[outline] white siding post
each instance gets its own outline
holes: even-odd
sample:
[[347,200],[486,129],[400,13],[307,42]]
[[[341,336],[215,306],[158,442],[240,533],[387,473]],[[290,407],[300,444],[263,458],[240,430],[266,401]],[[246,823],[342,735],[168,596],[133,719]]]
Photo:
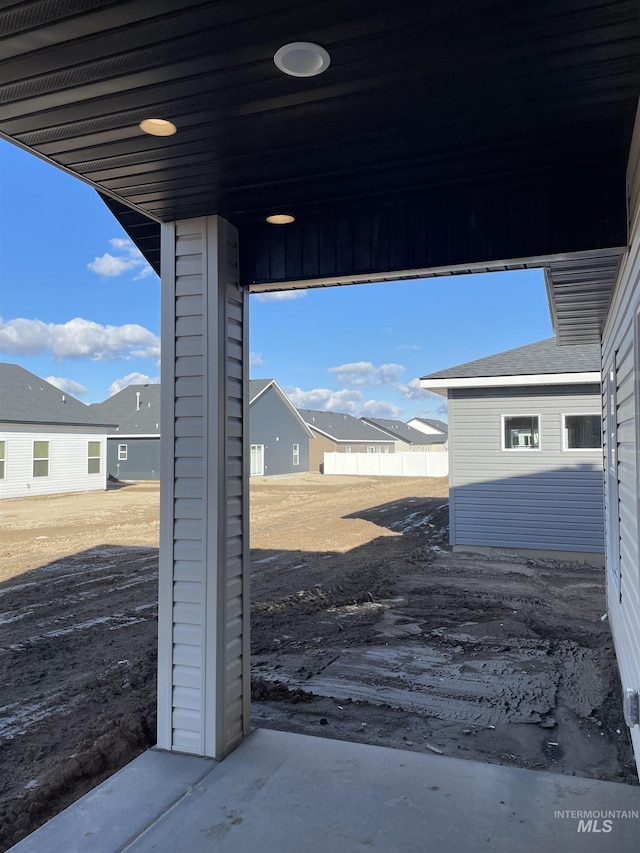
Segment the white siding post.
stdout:
[[162,438],[158,698],[158,747],[221,759],[249,732],[250,696],[248,560],[248,402],[245,397],[248,341],[247,300],[238,283],[237,231],[221,217],[211,216],[162,225]]

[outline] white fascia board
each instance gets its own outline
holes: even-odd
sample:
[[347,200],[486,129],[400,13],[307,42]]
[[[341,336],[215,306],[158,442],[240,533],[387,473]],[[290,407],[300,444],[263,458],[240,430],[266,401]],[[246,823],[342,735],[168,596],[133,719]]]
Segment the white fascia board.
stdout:
[[249,401],[250,406],[265,393],[273,385],[275,380],[272,379],[266,386],[262,389],[253,397]]
[[324,430],[320,429],[314,424],[308,424],[311,430],[319,433],[330,439],[334,442],[340,444],[376,444],[374,443],[394,444],[393,439],[389,438],[382,434],[381,438],[361,439],[337,438]]
[[466,377],[434,379],[420,379],[420,388],[442,394],[445,394],[448,389],[463,388],[506,387],[553,385],[594,384],[599,384],[601,380],[601,372],[587,372],[583,373],[570,373],[519,375],[488,377]]

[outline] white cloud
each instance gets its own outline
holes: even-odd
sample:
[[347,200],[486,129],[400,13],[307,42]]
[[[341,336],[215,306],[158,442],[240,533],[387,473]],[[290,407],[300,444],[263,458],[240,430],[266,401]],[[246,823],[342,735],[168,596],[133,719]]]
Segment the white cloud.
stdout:
[[392,404],[386,402],[374,400],[365,400],[361,391],[354,389],[345,389],[338,391],[320,388],[307,391],[298,388],[286,387],[285,392],[295,407],[320,411],[329,411],[350,414],[356,417],[365,416],[375,417],[396,418],[401,414],[401,410]]
[[369,400],[360,408],[360,416],[365,416],[369,417],[393,419],[398,419],[402,413],[401,409],[390,403],[383,401]]
[[45,381],[53,385],[62,391],[75,397],[79,397],[89,392],[88,389],[79,383],[71,379],[60,377],[50,376],[46,377]]
[[325,411],[335,411],[355,415],[360,409],[363,397],[362,392],[355,390],[349,390],[333,391],[329,389],[314,389],[310,391],[304,391],[299,388],[288,387],[285,392],[295,407]]
[[108,241],[113,250],[119,253],[114,255],[108,252],[99,257],[95,257],[93,261],[87,264],[87,268],[104,279],[117,277],[131,271],[138,271],[133,280],[140,280],[152,274],[153,270],[148,264],[142,254],[130,240],[122,238],[114,238]]
[[397,347],[398,350],[412,350],[416,351],[421,349],[421,347],[417,345],[413,344],[405,344]]
[[420,382],[419,378],[414,378],[407,385],[398,384],[398,391],[408,399],[414,400],[421,399],[430,399],[441,401],[441,396],[420,387]]
[[353,363],[344,364],[337,367],[329,368],[329,372],[334,373],[339,384],[357,386],[370,387],[396,384],[401,374],[405,370],[404,366],[392,363],[375,366],[370,362],[361,361]]
[[160,377],[150,377],[145,374],[138,372],[133,372],[121,378],[114,381],[109,388],[109,396],[112,396],[130,385],[145,384],[160,384]]
[[23,355],[33,355],[49,352],[55,360],[76,359],[86,358],[95,361],[123,359],[134,357],[157,358],[160,353],[160,339],[152,332],[137,324],[126,324],[121,326],[103,325],[81,318],[75,318],[63,324],[46,323],[42,321],[22,318],[6,321],[0,319],[0,352]]
[[135,281],[141,280],[153,274],[154,271],[152,267],[147,264],[137,275],[132,278]]
[[262,366],[264,362],[262,357],[260,353],[250,352],[250,366],[255,367]]
[[285,301],[302,298],[306,296],[306,290],[281,290],[283,291],[278,291],[253,294],[258,301],[264,303]]

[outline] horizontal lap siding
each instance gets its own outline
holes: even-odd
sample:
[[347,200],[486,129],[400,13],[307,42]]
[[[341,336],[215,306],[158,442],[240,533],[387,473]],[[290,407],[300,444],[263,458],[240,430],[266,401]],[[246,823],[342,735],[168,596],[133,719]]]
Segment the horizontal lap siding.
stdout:
[[[250,432],[252,444],[264,445],[264,472],[265,476],[297,472],[305,472],[309,470],[309,437],[303,425],[282,399],[277,390],[272,385],[258,397],[252,405],[250,411]],[[299,464],[293,465],[293,444],[299,446]]]
[[[575,551],[601,553],[604,547],[602,450],[563,451],[562,414],[601,414],[599,386],[551,387],[547,388],[510,389],[504,392],[493,389],[452,391],[450,397],[450,441],[453,448],[450,479],[452,494],[452,544]],[[538,415],[540,430],[540,450],[502,450],[503,415]]]
[[[0,498],[9,498],[102,490],[106,489],[107,473],[107,441],[104,429],[90,431],[83,427],[47,426],[0,424],[0,440],[5,441],[5,478],[0,480]],[[33,441],[49,441],[49,476],[33,477]],[[101,452],[100,473],[88,474],[88,442],[100,442]]]
[[[107,455],[108,473],[121,480],[160,480],[160,436],[157,437],[153,438],[121,437],[109,437],[107,444]],[[118,458],[120,445],[126,445],[126,460]]]
[[[624,692],[625,688],[640,689],[640,559],[638,513],[638,478],[636,445],[639,427],[638,416],[640,405],[638,398],[637,369],[639,360],[638,317],[640,310],[640,124],[637,120],[628,171],[628,193],[630,201],[630,229],[629,252],[623,260],[603,335],[603,372],[616,364],[616,404],[618,506],[612,508],[614,518],[618,518],[618,530],[607,531],[620,558],[620,590],[607,572],[608,608]],[[630,728],[636,759],[640,760],[640,725]],[[603,400],[606,434],[610,431],[608,401]],[[616,497],[607,491],[606,500],[615,502]]]
[[176,381],[174,408],[174,506],[173,539],[174,576],[173,591],[173,644],[172,743],[180,751],[202,753],[203,666],[202,651],[204,643],[205,550],[204,531],[205,482],[203,476],[205,389],[203,353],[207,350],[204,338],[203,259],[203,240],[201,221],[176,223],[175,371]]

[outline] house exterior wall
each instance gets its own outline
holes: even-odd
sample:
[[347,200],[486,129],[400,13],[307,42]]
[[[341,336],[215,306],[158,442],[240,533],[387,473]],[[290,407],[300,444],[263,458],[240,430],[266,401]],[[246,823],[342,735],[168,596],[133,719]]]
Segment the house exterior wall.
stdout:
[[323,473],[324,467],[324,456],[325,452],[339,452],[340,449],[337,443],[333,441],[321,434],[316,432],[312,429],[313,438],[309,439],[309,471]]
[[[65,426],[0,424],[0,440],[5,442],[4,478],[0,479],[0,498],[7,498],[102,490],[106,489],[106,428],[92,430],[84,426],[78,427]],[[33,441],[49,441],[49,476],[33,477]],[[100,442],[100,472],[88,474],[88,442]]]
[[309,471],[318,472],[324,472],[324,454],[336,452],[341,453],[369,453],[368,448],[372,446],[381,448],[388,447],[387,451],[382,450],[382,452],[395,453],[395,444],[393,441],[359,442],[336,442],[320,433],[315,432],[310,426],[314,437],[309,442]]
[[[452,545],[485,546],[502,549],[527,549],[601,554],[604,549],[603,475],[602,450],[563,450],[562,414],[600,414],[600,388],[596,385],[498,389],[457,389],[449,391],[451,525],[450,532]],[[540,431],[540,449],[503,449],[503,419],[504,415],[538,415]]]
[[[623,692],[627,689],[640,690],[640,573],[639,518],[640,472],[638,468],[640,393],[638,379],[640,368],[640,113],[635,129],[628,170],[628,188],[630,219],[629,251],[623,259],[603,335],[603,408],[605,443],[605,492],[607,536],[606,567],[608,612],[616,649]],[[636,760],[640,760],[640,725],[630,727]]]
[[[250,443],[264,445],[264,476],[309,471],[309,437],[302,424],[289,409],[272,385],[250,405]],[[293,444],[299,445],[299,464],[293,465]]]
[[[107,470],[108,474],[120,480],[160,480],[160,437],[153,437],[120,436],[107,438]],[[119,459],[119,445],[127,445],[127,460]]]
[[162,356],[164,384],[161,406],[161,430],[163,438],[160,541],[158,712],[158,747],[165,749],[222,759],[250,730],[248,470],[248,347],[247,298],[238,285],[237,232],[227,221],[214,215],[162,225]]

